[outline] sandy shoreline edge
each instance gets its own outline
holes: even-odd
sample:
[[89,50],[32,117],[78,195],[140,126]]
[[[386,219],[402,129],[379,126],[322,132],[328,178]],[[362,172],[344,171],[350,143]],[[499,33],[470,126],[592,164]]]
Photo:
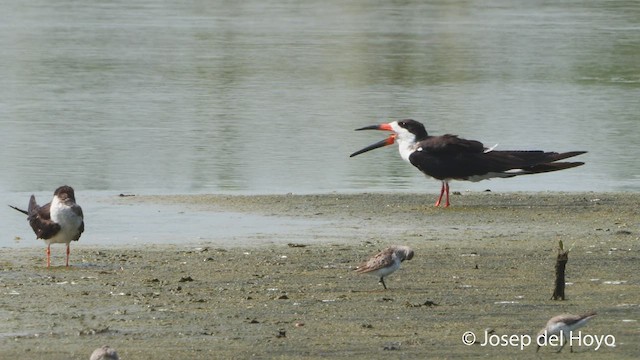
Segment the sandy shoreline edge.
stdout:
[[[114,205],[144,203],[172,204],[199,211],[229,211],[312,220],[304,231],[293,231],[277,242],[267,236],[255,245],[221,246],[217,243],[120,247],[82,246],[74,249],[71,268],[43,268],[44,246],[0,252],[0,313],[5,323],[0,334],[0,349],[7,358],[54,359],[87,358],[93,349],[107,342],[125,359],[226,358],[279,358],[370,357],[435,358],[490,356],[498,358],[536,358],[535,347],[462,345],[461,335],[471,330],[480,336],[487,327],[499,334],[535,334],[552,315],[597,310],[599,315],[582,330],[593,335],[615,335],[616,347],[574,346],[582,358],[634,358],[639,352],[640,275],[636,268],[640,257],[640,194],[632,193],[467,193],[453,197],[451,209],[434,209],[432,194],[355,194],[238,196],[220,195],[138,196],[113,199]],[[413,247],[417,255],[386,281],[390,291],[382,291],[374,278],[353,273],[353,267],[379,249],[395,242]],[[550,301],[556,243],[560,240],[573,247],[567,268],[567,301]],[[541,349],[543,356],[554,350]]]

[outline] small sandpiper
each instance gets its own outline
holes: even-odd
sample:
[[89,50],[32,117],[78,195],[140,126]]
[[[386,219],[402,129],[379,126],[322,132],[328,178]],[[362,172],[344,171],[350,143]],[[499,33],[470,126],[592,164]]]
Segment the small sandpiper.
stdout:
[[118,360],[120,359],[115,349],[114,349],[107,345],[105,345],[101,347],[94,350],[90,357],[90,360]]
[[27,211],[18,208],[14,206],[9,205],[10,207],[27,215],[30,224],[38,239],[44,239],[47,245],[47,267],[50,267],[50,245],[53,243],[66,243],[66,266],[69,267],[70,241],[78,241],[84,230],[83,213],[81,208],[75,201],[75,197],[73,188],[65,185],[57,188],[54,193],[52,201],[42,206],[37,205],[34,194],[31,196]]
[[365,262],[364,262],[354,270],[358,273],[365,273],[377,276],[385,289],[387,289],[386,285],[384,281],[384,277],[389,275],[399,269],[401,262],[412,259],[414,255],[414,251],[410,248],[406,246],[395,245],[387,248],[375,255]]
[[[540,331],[536,337],[538,346],[536,352],[538,352],[541,346],[540,343],[548,343],[550,335],[562,336],[563,342],[560,348],[557,352],[561,352],[571,335],[571,332],[583,326],[592,318],[597,315],[596,312],[590,312],[581,315],[563,314],[552,317],[547,323],[545,327]],[[570,345],[570,351],[573,352],[572,345]]]

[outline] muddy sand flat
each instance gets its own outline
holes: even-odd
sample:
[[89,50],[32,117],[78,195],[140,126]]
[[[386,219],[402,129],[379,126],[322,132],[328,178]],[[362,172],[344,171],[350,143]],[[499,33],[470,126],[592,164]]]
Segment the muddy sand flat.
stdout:
[[[112,206],[160,203],[213,212],[226,211],[313,220],[307,229],[281,237],[269,235],[233,246],[221,246],[214,241],[198,244],[114,247],[74,244],[70,267],[44,268],[44,244],[22,249],[3,248],[0,253],[0,359],[87,359],[94,349],[106,343],[117,349],[122,359],[304,358],[445,358],[482,356],[492,358],[637,358],[640,354],[640,193],[500,194],[482,193],[454,196],[449,210],[432,207],[433,194],[395,194],[243,196],[155,196],[115,198]],[[582,329],[581,345],[575,338],[572,349],[579,354],[569,354],[568,345],[559,356],[548,346],[536,353],[535,335],[551,316],[563,313],[580,313],[596,310],[599,314]],[[364,259],[390,244],[405,244],[415,249],[415,257],[386,279],[389,290],[384,291],[376,278],[351,271]],[[571,249],[567,269],[566,301],[551,301],[557,244],[560,239]],[[64,246],[53,246],[54,264],[62,263]],[[477,344],[463,345],[463,333],[473,331]],[[485,346],[485,330],[493,335]]]

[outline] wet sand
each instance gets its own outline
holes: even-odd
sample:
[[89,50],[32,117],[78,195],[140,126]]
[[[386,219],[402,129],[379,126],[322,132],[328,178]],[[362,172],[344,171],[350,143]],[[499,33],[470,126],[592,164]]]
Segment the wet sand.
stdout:
[[[499,335],[534,336],[554,314],[597,311],[599,315],[582,329],[584,342],[599,336],[616,346],[573,346],[581,358],[636,358],[640,353],[640,194],[582,193],[499,194],[482,193],[453,196],[450,209],[433,208],[433,194],[392,194],[245,196],[138,196],[113,199],[113,206],[161,203],[181,206],[189,210],[218,212],[226,211],[309,220],[309,228],[280,237],[271,235],[238,240],[239,246],[214,241],[180,245],[108,247],[73,243],[70,267],[44,268],[44,245],[18,249],[4,248],[0,253],[0,352],[2,359],[88,359],[92,351],[105,343],[113,346],[124,359],[298,358],[442,358],[482,356],[493,358],[540,358],[557,356],[552,348],[543,348],[536,354],[536,345],[483,346],[485,328]],[[385,280],[390,290],[384,291],[376,278],[351,271],[364,259],[390,244],[410,245],[417,255]],[[559,239],[570,248],[565,301],[552,301],[556,250]],[[64,263],[64,246],[52,246],[54,266]],[[463,345],[462,334],[472,330],[480,343],[469,346]]]

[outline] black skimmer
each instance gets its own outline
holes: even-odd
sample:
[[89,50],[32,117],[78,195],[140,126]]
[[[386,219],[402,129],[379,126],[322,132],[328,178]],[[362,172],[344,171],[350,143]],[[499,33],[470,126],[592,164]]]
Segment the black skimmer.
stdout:
[[41,206],[37,205],[34,194],[31,196],[27,211],[8,205],[14,209],[28,215],[28,220],[38,239],[44,239],[47,244],[47,267],[50,267],[50,245],[53,243],[66,243],[66,266],[69,267],[70,241],[78,241],[84,229],[83,215],[81,207],[75,201],[74,190],[69,186],[61,186],[55,190],[53,198],[51,202]]
[[380,252],[358,266],[355,270],[358,273],[367,273],[379,277],[379,282],[383,284],[384,289],[387,289],[386,285],[384,281],[384,277],[389,275],[399,269],[401,262],[413,259],[414,253],[412,249],[406,246],[391,246]]
[[[561,346],[557,353],[561,352],[563,348],[571,337],[572,336],[571,332],[583,326],[592,318],[597,315],[595,312],[591,312],[581,315],[563,314],[552,317],[547,323],[545,327],[536,335],[536,341],[538,346],[536,352],[538,352],[541,346],[548,344],[551,340],[550,336],[554,335],[557,337],[554,343],[558,343],[558,338],[561,342]],[[573,352],[571,344],[570,346],[570,351]]]
[[450,205],[449,196],[449,181],[456,180],[478,181],[493,178],[507,178],[516,176],[549,172],[561,170],[583,165],[583,162],[556,162],[565,159],[586,153],[586,151],[576,151],[561,153],[535,150],[523,151],[497,151],[492,148],[487,148],[479,141],[463,139],[455,135],[430,136],[420,122],[408,119],[382,124],[363,127],[355,130],[384,130],[394,132],[389,137],[353,153],[350,157],[397,142],[399,146],[399,151],[402,158],[410,163],[426,175],[442,181],[441,193],[434,206],[440,206],[443,196],[446,192],[445,208]]

